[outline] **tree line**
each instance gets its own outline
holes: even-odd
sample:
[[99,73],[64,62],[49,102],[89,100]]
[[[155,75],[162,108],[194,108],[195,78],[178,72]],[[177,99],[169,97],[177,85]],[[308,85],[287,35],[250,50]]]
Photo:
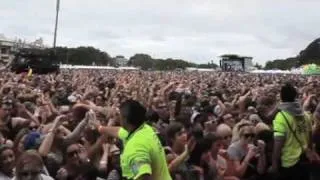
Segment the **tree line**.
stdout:
[[166,59],[153,59],[150,55],[144,54],[136,54],[130,58],[128,64],[130,66],[140,67],[141,69],[146,70],[167,70],[184,69],[188,67],[207,68],[214,68],[218,67],[217,65],[211,62],[212,63],[202,64],[198,64],[190,62],[180,59],[174,59],[170,58]]
[[[55,52],[55,62],[58,63],[76,65],[101,65],[118,66],[119,64],[116,58],[111,56],[106,52],[100,50],[93,47],[85,47],[81,46],[76,48],[58,47],[55,49],[50,49],[52,48],[42,50],[49,53]],[[188,67],[210,68],[214,68],[219,67],[212,62],[205,64],[198,64],[190,62],[185,60],[168,58],[169,59],[153,59],[150,55],[146,54],[136,54],[129,58],[127,65],[130,66],[139,67],[144,70],[167,70],[184,69]]]
[[49,53],[53,53],[55,54],[54,61],[57,63],[67,64],[76,65],[93,65],[91,64],[100,65],[114,65],[115,63],[113,58],[107,53],[93,47],[86,47],[80,46],[82,47],[72,48],[62,47],[58,47],[55,49],[50,48],[48,49],[43,50]]
[[[119,64],[116,58],[112,57],[106,52],[100,50],[93,47],[85,47],[81,46],[76,48],[58,47],[54,50],[52,49],[44,49],[49,52],[55,51],[55,58],[57,62],[65,64],[80,65],[103,65],[118,66]],[[147,54],[136,54],[129,58],[127,65],[132,66],[139,67],[144,70],[165,70],[184,69],[188,67],[207,68],[216,68],[219,66],[211,62],[204,64],[199,64],[188,61],[181,59],[174,59],[170,58],[166,59],[156,59]],[[320,38],[315,40],[311,43],[295,57],[284,59],[279,59],[268,61],[264,67],[258,64],[255,64],[255,67],[259,69],[278,69],[285,70],[294,68],[299,67],[302,65],[314,63],[320,65]]]
[[285,59],[279,59],[271,61],[268,61],[266,64],[265,69],[278,69],[285,70],[299,67],[303,65],[310,64],[315,64],[320,65],[320,37],[312,42],[303,50],[295,57],[293,57]]

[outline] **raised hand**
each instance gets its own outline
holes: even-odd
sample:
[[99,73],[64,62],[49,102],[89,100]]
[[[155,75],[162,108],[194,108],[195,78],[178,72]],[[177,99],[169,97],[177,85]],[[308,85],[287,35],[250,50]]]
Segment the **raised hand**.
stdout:
[[97,120],[95,112],[93,110],[89,110],[86,114],[85,118],[87,122],[88,120],[89,124],[89,127],[93,129],[97,128],[100,124],[101,123]]
[[249,146],[248,145],[248,150],[249,148],[247,155],[249,161],[254,157],[257,155],[257,147],[253,145]]
[[258,147],[260,151],[264,151],[265,147],[266,146],[264,141],[260,140],[258,140],[257,143],[257,147]]
[[65,121],[67,116],[65,115],[59,115],[61,116],[57,116],[54,121],[53,128],[56,129],[61,125],[62,125],[64,121]]
[[191,153],[194,149],[197,143],[194,137],[191,137],[188,141],[188,143],[186,145],[185,150],[189,153]]
[[64,168],[60,168],[57,173],[56,179],[57,178],[59,180],[66,180],[68,176],[68,171]]

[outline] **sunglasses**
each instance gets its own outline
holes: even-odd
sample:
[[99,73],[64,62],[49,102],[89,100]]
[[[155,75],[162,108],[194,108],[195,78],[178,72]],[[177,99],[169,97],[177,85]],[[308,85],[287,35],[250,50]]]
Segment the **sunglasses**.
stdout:
[[254,138],[255,136],[255,134],[253,133],[245,133],[243,136],[246,138]]

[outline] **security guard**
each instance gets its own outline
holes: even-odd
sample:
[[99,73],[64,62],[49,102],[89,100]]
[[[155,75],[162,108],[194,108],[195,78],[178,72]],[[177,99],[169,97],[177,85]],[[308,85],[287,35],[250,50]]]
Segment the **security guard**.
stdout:
[[159,139],[152,127],[145,123],[146,117],[146,110],[139,102],[132,100],[128,100],[120,105],[121,123],[121,127],[111,127],[101,126],[96,123],[95,124],[96,127],[101,134],[105,134],[114,137],[120,138],[124,144],[124,148],[121,157],[121,161],[122,175],[124,179],[131,180],[170,180],[172,179],[169,172],[165,156],[164,149],[161,144]]

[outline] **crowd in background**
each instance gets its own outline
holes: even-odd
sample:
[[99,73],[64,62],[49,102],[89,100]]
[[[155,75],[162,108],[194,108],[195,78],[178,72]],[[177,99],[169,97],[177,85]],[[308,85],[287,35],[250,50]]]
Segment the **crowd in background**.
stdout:
[[[147,109],[146,122],[154,128],[163,146],[167,159],[168,168],[172,178],[176,180],[213,180],[217,179],[236,180],[275,179],[282,166],[300,168],[295,165],[304,151],[300,144],[309,145],[308,152],[312,152],[312,160],[308,165],[309,179],[319,179],[320,161],[320,78],[316,77],[296,75],[231,73],[215,72],[168,72],[89,70],[62,70],[59,74],[39,75],[14,74],[9,72],[2,72],[0,78],[0,180],[14,179],[21,180],[27,179],[90,180],[100,179],[111,180],[120,180],[122,176],[120,158],[123,146],[120,140],[100,135],[97,129],[90,125],[90,117],[87,112],[93,110],[99,122],[105,126],[119,126],[121,118],[118,107],[125,101],[131,99],[138,101]],[[290,132],[290,125],[283,124],[287,117],[291,124],[296,118],[296,111],[305,123],[303,127],[309,131],[303,131],[311,145],[302,138],[300,142],[295,139],[295,131]],[[286,136],[277,158],[274,153],[278,140]],[[273,159],[280,159],[280,165],[276,166]],[[293,130],[301,127],[294,125]],[[286,111],[283,118],[282,111]],[[294,109],[290,106],[294,103]]]

